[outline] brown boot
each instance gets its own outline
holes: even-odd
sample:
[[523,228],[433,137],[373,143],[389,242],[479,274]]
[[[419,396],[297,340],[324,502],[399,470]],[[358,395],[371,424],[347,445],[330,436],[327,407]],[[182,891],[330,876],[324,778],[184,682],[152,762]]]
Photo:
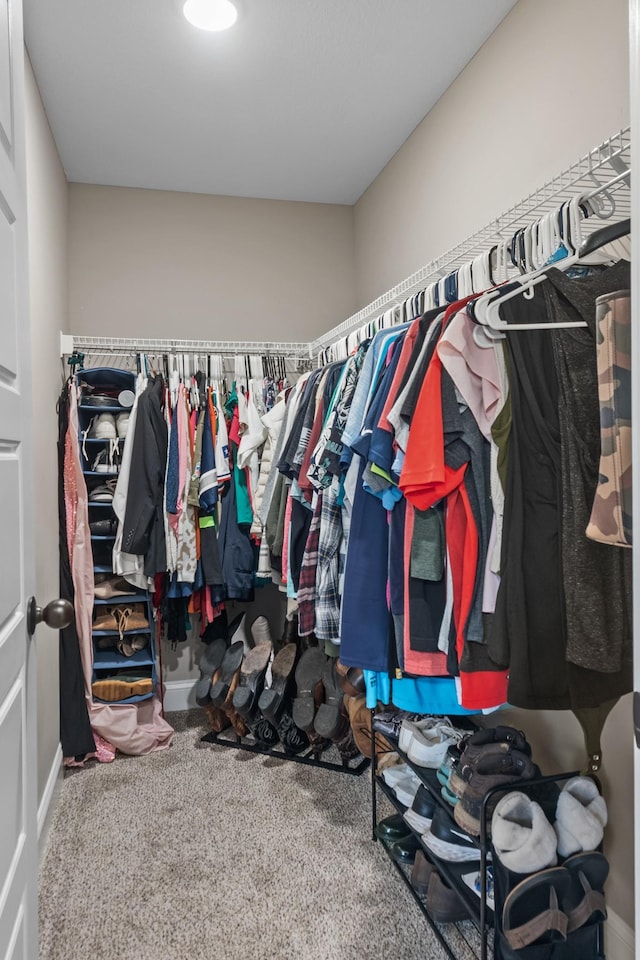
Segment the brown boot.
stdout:
[[[356,744],[363,755],[367,757],[371,757],[371,710],[366,707],[366,699],[364,695],[356,697],[345,696],[344,700]],[[383,754],[394,751],[395,747],[380,733],[375,733],[375,748],[377,757]]]
[[222,706],[222,709],[228,718],[236,733],[239,737],[243,737],[247,736],[249,729],[245,721],[236,710],[233,705],[233,695],[238,685],[240,676],[239,669],[235,674],[232,680],[229,688],[229,692]]
[[364,672],[360,669],[349,667],[344,665],[338,660],[336,663],[336,671],[339,676],[343,692],[348,695],[355,697],[364,693],[365,689]]
[[222,709],[216,707],[211,704],[207,704],[203,708],[207,717],[210,727],[215,733],[220,733],[229,727],[230,723],[229,719],[223,711]]

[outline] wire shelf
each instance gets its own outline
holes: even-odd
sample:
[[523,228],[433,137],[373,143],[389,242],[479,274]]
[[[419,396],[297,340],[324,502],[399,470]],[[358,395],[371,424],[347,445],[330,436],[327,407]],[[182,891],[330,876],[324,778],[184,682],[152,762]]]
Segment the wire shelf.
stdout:
[[146,353],[152,356],[179,353],[189,353],[197,355],[219,354],[242,355],[275,355],[296,358],[309,358],[309,343],[295,342],[253,341],[219,341],[96,337],[73,334],[73,349],[89,354],[107,353],[130,356],[132,352]]
[[[630,216],[631,194],[623,175],[629,170],[631,161],[631,142],[630,127],[625,127],[544,185],[485,226],[408,277],[350,317],[315,340],[310,347],[314,356],[332,343],[388,310],[398,306],[443,276],[454,271],[489,249],[498,242],[511,236],[520,228],[528,226],[573,197],[593,192],[596,187],[603,191],[609,188],[610,195],[615,197],[615,215],[608,219],[623,220]],[[585,237],[602,225],[602,220],[595,216],[582,221],[581,228]]]

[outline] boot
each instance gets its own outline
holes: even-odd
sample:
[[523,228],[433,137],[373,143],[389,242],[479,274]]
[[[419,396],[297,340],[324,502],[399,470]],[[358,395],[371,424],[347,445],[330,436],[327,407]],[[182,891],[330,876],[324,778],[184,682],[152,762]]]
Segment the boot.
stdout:
[[204,705],[204,710],[208,720],[211,730],[216,733],[220,733],[229,727],[230,723],[229,719],[222,709],[214,707],[211,703]]
[[[248,732],[248,728],[243,719],[233,707],[233,696],[238,684],[239,670],[236,670],[230,681],[227,694],[225,698],[218,707],[211,705],[209,709],[217,712],[225,718],[226,722],[225,726],[220,729],[224,729],[231,725],[236,733],[239,737],[245,737]],[[212,691],[220,678],[221,671],[218,671],[213,677]]]
[[228,630],[228,644],[230,645],[239,641],[242,641],[245,654],[254,646],[253,638],[249,636],[247,632],[246,613],[240,613],[230,624]]
[[288,705],[282,710],[277,723],[277,733],[286,753],[297,754],[309,747],[309,739],[306,733],[298,728],[294,723],[290,707]]
[[264,687],[265,677],[270,661],[272,653],[272,644],[270,640],[263,640],[245,655],[240,668],[238,685],[233,695],[233,706],[241,715],[249,726],[253,726],[259,718],[258,702]]

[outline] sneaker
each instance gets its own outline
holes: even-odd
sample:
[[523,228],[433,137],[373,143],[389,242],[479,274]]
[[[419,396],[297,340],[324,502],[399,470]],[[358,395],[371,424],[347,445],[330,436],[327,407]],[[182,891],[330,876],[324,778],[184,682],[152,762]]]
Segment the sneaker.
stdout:
[[464,862],[480,860],[480,849],[475,837],[459,827],[452,820],[450,815],[441,807],[436,807],[430,828],[423,834],[422,839],[425,845],[436,857],[449,862]]
[[91,439],[115,439],[117,435],[116,424],[116,420],[113,414],[109,413],[103,413],[94,417],[88,435]]
[[462,734],[447,722],[443,721],[429,727],[412,730],[407,751],[407,755],[412,762],[421,767],[435,769],[440,767],[447,753],[449,746],[456,744],[461,738]]
[[436,802],[429,790],[425,785],[421,785],[418,790],[414,798],[411,808],[406,811],[402,816],[408,825],[422,835],[431,825],[436,803]]
[[[493,875],[493,867],[488,866],[486,870],[486,894],[485,901],[487,906],[491,911],[495,910],[494,884]],[[480,898],[481,892],[481,880],[479,871],[472,871],[462,875],[461,878],[468,888]]]
[[388,786],[392,789],[401,781],[407,778],[412,772],[410,767],[405,763],[398,763],[382,770],[382,777],[387,786]]
[[464,740],[463,742],[450,745],[442,762],[436,773],[437,779],[441,786],[445,788],[450,792],[450,779],[454,768],[459,764],[464,748]]
[[422,783],[420,779],[415,774],[410,773],[407,777],[396,784],[393,791],[398,801],[404,806],[408,808],[412,806],[415,797]]
[[98,453],[91,466],[91,471],[95,473],[114,474],[118,474],[120,467],[120,459],[119,452],[115,449],[108,450],[105,448]]
[[[515,784],[522,780],[531,780],[541,775],[539,769],[526,754],[512,749],[505,753],[489,752],[479,758],[472,768],[470,776],[459,802],[454,809],[455,822],[469,833],[479,836],[483,800],[489,790],[498,786]],[[490,832],[491,817],[501,795],[497,792],[490,799],[485,808],[487,823],[487,832]]]
[[125,439],[127,434],[130,413],[126,412],[127,413],[118,414],[115,421],[115,425],[118,438]]
[[88,496],[89,503],[110,503],[113,501],[113,497],[115,490],[116,481],[113,480],[97,486],[91,490]]
[[406,721],[416,721],[421,719],[421,715],[417,714],[411,714],[401,710],[385,710],[374,715],[373,720],[373,728],[389,740],[394,743],[398,744],[403,724]]
[[406,754],[408,754],[408,749],[415,733],[426,731],[442,721],[441,717],[430,716],[419,719],[410,719],[407,715],[403,716],[398,742],[399,749]]

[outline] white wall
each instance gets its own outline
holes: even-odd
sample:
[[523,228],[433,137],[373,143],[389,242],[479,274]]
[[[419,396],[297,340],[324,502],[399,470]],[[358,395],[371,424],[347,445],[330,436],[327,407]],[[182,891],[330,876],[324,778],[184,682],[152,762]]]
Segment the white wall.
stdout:
[[[59,331],[68,329],[68,263],[67,240],[68,212],[67,183],[43,107],[29,59],[25,56],[26,93],[27,192],[30,287],[31,341],[31,379],[33,390],[34,456],[37,495],[32,506],[37,540],[36,559],[36,595],[42,604],[59,595],[58,513],[57,498],[57,423],[56,404],[62,381],[59,353]],[[36,638],[38,691],[38,797],[40,801],[59,744],[58,633],[41,627]]]
[[70,190],[70,331],[87,335],[202,339],[297,340],[307,341],[349,314],[355,306],[353,210],[348,206],[287,202],[72,184]]
[[629,122],[627,0],[520,0],[420,125],[359,200],[355,208],[356,273],[358,309],[503,212]]

